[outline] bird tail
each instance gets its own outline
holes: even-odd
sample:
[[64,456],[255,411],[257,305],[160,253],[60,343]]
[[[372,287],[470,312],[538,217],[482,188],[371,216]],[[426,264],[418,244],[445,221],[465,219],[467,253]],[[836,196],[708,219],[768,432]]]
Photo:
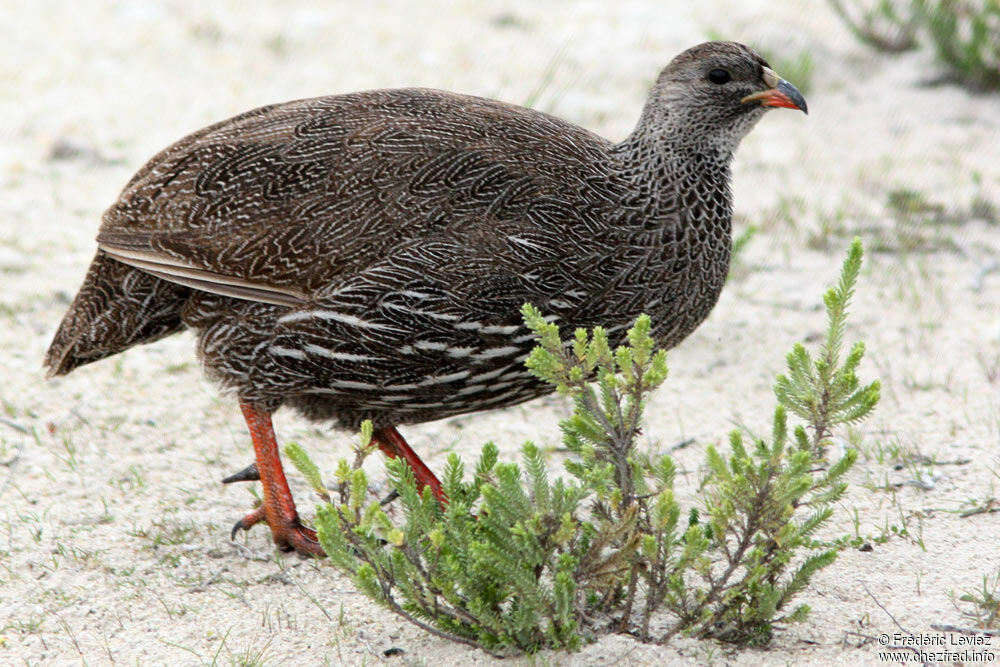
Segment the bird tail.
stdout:
[[153,341],[183,329],[181,312],[190,292],[189,288],[168,282],[114,260],[99,249],[81,287],[58,329],[44,359],[49,377],[66,374],[80,366],[118,353],[137,344]]

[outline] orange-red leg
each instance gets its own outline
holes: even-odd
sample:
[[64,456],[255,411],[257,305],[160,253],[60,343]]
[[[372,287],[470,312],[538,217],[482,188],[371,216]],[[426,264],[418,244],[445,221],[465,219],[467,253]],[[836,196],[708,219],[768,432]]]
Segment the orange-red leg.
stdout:
[[442,506],[447,505],[447,497],[444,493],[440,482],[434,474],[426,465],[395,428],[391,426],[387,426],[378,429],[373,433],[373,437],[376,441],[381,451],[390,458],[402,457],[413,470],[418,489],[422,490],[425,486],[429,486],[434,496]]
[[[257,523],[266,522],[271,529],[274,542],[282,550],[317,556],[325,556],[314,531],[301,525],[293,498],[284,473],[269,412],[242,401],[240,405],[255,448],[256,462],[247,468],[225,479],[224,483],[259,480],[262,485],[264,500],[262,505],[239,520],[231,531],[234,538],[239,529],[248,530]],[[429,486],[434,496],[443,507],[448,502],[438,479],[394,427],[388,426],[376,430],[373,436],[382,452],[390,458],[402,457],[412,469],[419,489]]]
[[261,507],[247,515],[235,525],[234,533],[240,529],[247,529],[262,521],[266,521],[271,530],[274,543],[284,551],[295,551],[304,555],[325,556],[314,531],[301,525],[292,495],[283,470],[271,420],[270,413],[249,403],[241,402],[240,406],[248,426],[255,450],[257,473],[262,484],[263,500]]

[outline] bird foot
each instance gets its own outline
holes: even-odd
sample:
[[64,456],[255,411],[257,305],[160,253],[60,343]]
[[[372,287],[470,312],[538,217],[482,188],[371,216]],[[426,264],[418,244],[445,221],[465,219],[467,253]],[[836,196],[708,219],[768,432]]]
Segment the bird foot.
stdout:
[[268,524],[271,529],[274,542],[278,549],[286,553],[294,551],[303,556],[324,557],[325,553],[320,545],[315,531],[302,525],[297,517],[287,521],[276,521],[279,525],[273,525],[268,522],[262,506],[246,515],[235,523],[231,532],[231,539],[235,540],[237,535],[240,530],[248,531],[255,525],[262,522]]
[[264,522],[270,527],[274,544],[284,552],[296,551],[299,555],[321,557],[325,555],[314,531],[301,525],[292,495],[284,474],[269,412],[254,404],[242,401],[240,405],[248,426],[254,446],[256,463],[229,477],[226,481],[260,480],[263,497],[261,506],[243,517],[233,528],[232,537],[241,529],[247,530],[258,523]]

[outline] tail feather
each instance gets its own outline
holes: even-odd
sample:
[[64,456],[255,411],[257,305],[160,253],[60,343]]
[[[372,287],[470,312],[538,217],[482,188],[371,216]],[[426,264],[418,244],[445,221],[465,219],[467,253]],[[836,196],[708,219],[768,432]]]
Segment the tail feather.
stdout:
[[118,353],[137,344],[153,341],[183,329],[181,311],[190,293],[189,288],[162,280],[140,270],[118,262],[99,250],[91,264],[82,286],[61,323],[46,354],[44,361],[49,377],[68,373],[77,367]]

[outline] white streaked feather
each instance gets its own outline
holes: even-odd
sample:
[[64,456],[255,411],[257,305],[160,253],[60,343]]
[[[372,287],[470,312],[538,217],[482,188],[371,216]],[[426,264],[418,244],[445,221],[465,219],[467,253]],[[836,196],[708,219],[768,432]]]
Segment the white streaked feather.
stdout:
[[504,367],[472,376],[468,379],[470,383],[474,383],[492,379],[504,373],[509,367]]
[[476,359],[481,360],[489,359],[497,357],[509,356],[521,351],[521,348],[516,346],[504,346],[506,347],[490,348],[471,356]]
[[272,354],[302,360],[306,360],[306,355],[302,350],[273,345],[268,349]]
[[517,325],[491,325],[489,326],[483,326],[480,331],[482,334],[501,334],[508,335],[518,330],[521,326]]
[[418,385],[415,383],[403,383],[405,384],[389,385],[382,387],[382,390],[387,391],[407,391],[417,389]]
[[470,371],[466,370],[461,371],[445,375],[428,377],[418,383],[418,386],[428,386],[453,382],[466,378],[470,375]]
[[381,386],[374,384],[365,382],[346,380],[337,380],[330,383],[330,387],[337,389],[377,390],[381,390]]
[[313,344],[307,344],[302,348],[306,353],[330,359],[348,361],[370,361],[376,358],[368,355],[348,353],[335,351]]
[[413,344],[414,349],[429,351],[445,351],[449,346],[445,343],[429,341],[418,341]]
[[490,397],[481,402],[485,404],[494,404],[516,396],[520,396],[525,394],[525,389],[514,389],[497,395]]
[[383,307],[416,315],[420,315],[446,321],[454,321],[459,319],[459,316],[444,313],[440,313],[428,310],[408,307],[403,305],[390,303],[384,303]]
[[317,319],[338,322],[352,326],[369,329],[395,331],[402,331],[389,325],[372,322],[365,320],[353,315],[336,311],[318,309],[312,310],[299,311],[283,316],[277,320],[279,323],[284,324],[312,319]]

